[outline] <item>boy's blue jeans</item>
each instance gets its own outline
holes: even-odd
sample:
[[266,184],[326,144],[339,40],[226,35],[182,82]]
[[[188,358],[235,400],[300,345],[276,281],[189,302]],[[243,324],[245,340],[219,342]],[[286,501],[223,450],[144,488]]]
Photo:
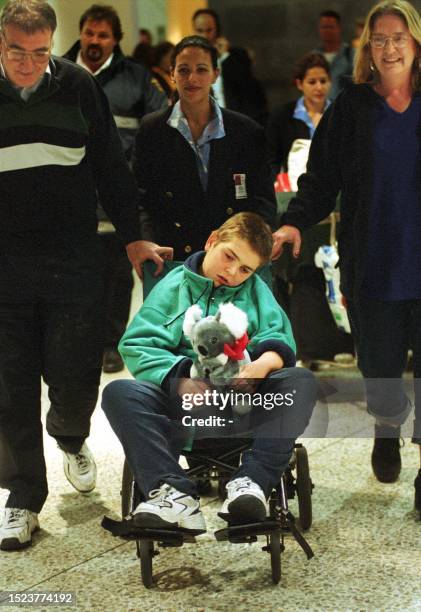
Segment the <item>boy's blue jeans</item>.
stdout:
[[[189,433],[189,429],[180,424],[180,412],[175,419],[171,411],[169,396],[154,384],[132,380],[118,380],[109,384],[103,392],[102,407],[112,427],[122,444],[126,457],[140,490],[147,498],[150,491],[166,483],[191,496],[198,496],[195,484],[186,475],[178,460]],[[241,465],[233,475],[231,479],[247,476],[259,484],[267,496],[278,482],[290,459],[296,438],[301,435],[309,422],[316,399],[316,384],[312,373],[302,368],[286,368],[271,373],[259,386],[258,394],[278,393],[283,395],[292,394],[294,400],[292,405],[275,406],[271,411],[254,406],[250,415],[251,431],[241,431],[241,436],[253,438],[251,449],[243,453]],[[228,430],[222,427],[220,437],[230,437]]]

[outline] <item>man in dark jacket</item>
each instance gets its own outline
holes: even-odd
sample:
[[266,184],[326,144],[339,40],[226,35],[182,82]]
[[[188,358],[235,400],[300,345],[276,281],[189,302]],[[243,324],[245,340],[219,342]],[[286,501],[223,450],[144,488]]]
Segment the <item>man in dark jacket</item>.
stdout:
[[137,202],[138,191],[124,155],[106,97],[94,78],[67,60],[51,57],[52,38],[56,27],[56,16],[50,5],[43,0],[8,0],[0,17],[0,281],[0,438],[1,444],[0,487],[10,490],[0,530],[0,550],[15,550],[30,545],[33,531],[39,527],[38,517],[48,493],[43,447],[40,397],[42,377],[46,383],[51,404],[46,421],[47,430],[57,441],[62,452],[66,477],[78,491],[89,492],[95,487],[96,471],[94,460],[84,440],[89,436],[90,418],[96,404],[101,370],[103,283],[101,246],[98,241],[96,208],[98,196],[126,247],[128,257],[139,274],[143,260],[152,259],[162,267],[163,261],[160,255],[171,256],[171,250],[139,239]]
[[352,78],[355,50],[347,43],[342,43],[342,32],[341,17],[336,11],[330,10],[325,10],[320,13],[318,26],[320,41],[320,45],[311,52],[316,53],[321,53],[328,62],[330,66],[331,84],[329,95],[330,100],[334,100],[342,89],[348,84],[352,83]]
[[252,64],[249,54],[245,49],[231,46],[225,37],[221,36],[221,30],[219,16],[214,10],[205,8],[197,10],[192,17],[193,28],[196,34],[205,38],[218,49],[218,66],[220,70],[220,76],[213,87],[215,96],[220,106],[245,114],[264,125],[267,117],[267,105],[265,93],[260,83],[254,76],[252,72]]
[[[127,159],[130,159],[135,134],[141,118],[146,114],[167,106],[166,96],[154,85],[149,72],[145,67],[124,56],[120,48],[119,43],[123,36],[120,19],[114,7],[94,4],[85,11],[79,20],[80,38],[64,56],[85,68],[98,80],[107,97],[117,125]],[[118,343],[125,330],[129,315],[133,282],[131,269],[122,244],[101,207],[98,211],[100,221],[99,232],[106,256],[106,289],[105,293],[106,309],[106,317],[103,362],[103,372],[116,372],[123,369],[124,365],[117,348]]]

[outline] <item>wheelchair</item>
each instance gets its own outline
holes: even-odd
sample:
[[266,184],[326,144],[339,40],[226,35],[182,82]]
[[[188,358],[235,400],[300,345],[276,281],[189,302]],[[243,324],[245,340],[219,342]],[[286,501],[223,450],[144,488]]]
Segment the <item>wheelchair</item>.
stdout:
[[[266,545],[261,549],[270,555],[272,583],[279,583],[281,576],[281,553],[285,551],[284,539],[287,534],[292,534],[309,559],[315,555],[295,523],[295,519],[288,506],[288,500],[297,498],[299,523],[303,531],[308,530],[312,523],[312,491],[314,486],[311,480],[307,452],[303,444],[296,444],[289,464],[280,481],[272,491],[269,500],[269,517],[262,522],[237,525],[231,525],[214,533],[216,541],[229,541],[233,543],[255,543],[259,536],[266,536]],[[102,526],[114,535],[136,541],[137,556],[140,560],[141,579],[146,589],[154,586],[152,566],[154,557],[160,554],[159,548],[180,547],[185,543],[192,543],[196,541],[194,536],[178,529],[162,529],[140,528],[134,525],[130,518],[131,513],[143,499],[128,464],[125,459],[122,478],[121,501],[123,522],[119,523],[104,516]],[[239,464],[242,452],[248,449],[251,443],[249,439],[230,440],[231,446],[227,446],[227,439],[201,439],[195,443],[192,450],[182,452],[189,465],[186,474],[197,481],[199,493],[202,485],[209,489],[212,481],[216,481],[219,499],[225,499],[227,483]],[[154,265],[150,262],[145,262],[144,269],[143,292],[145,298],[159,279],[153,276]],[[266,265],[259,273],[263,280],[271,287],[272,281],[270,268]],[[169,261],[164,264],[164,275],[182,262]]]
[[[290,463],[280,481],[272,491],[269,500],[269,517],[262,522],[228,526],[215,532],[216,541],[229,541],[233,543],[252,543],[257,541],[259,536],[266,536],[266,545],[261,549],[270,555],[272,583],[277,584],[281,578],[281,553],[285,551],[284,539],[287,534],[292,534],[310,560],[314,555],[309,545],[295,524],[295,519],[288,506],[288,499],[297,498],[299,522],[302,530],[308,530],[312,523],[312,502],[311,498],[313,487],[310,475],[307,451],[303,445],[296,443]],[[137,556],[140,561],[141,578],[144,586],[148,588],[154,587],[153,568],[153,559],[161,553],[157,548],[180,547],[185,543],[195,543],[195,537],[178,529],[162,529],[140,528],[130,524],[130,514],[143,499],[126,459],[123,470],[121,496],[122,516],[128,518],[120,524],[104,517],[103,526],[115,535],[136,541]],[[250,440],[238,440],[234,448],[221,444],[220,448],[215,448],[216,439],[199,441],[192,451],[183,451],[183,455],[188,459],[194,458],[194,467],[185,470],[189,477],[210,477],[217,482],[218,497],[224,500],[226,493],[225,486],[238,465],[241,453],[250,447]]]

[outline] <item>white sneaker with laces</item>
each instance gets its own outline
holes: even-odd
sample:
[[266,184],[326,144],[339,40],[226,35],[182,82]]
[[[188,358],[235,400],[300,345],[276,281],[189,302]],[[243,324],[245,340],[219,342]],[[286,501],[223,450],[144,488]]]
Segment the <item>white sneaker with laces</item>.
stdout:
[[96,485],[96,465],[93,457],[85,441],[78,454],[72,454],[61,449],[63,453],[63,465],[65,476],[72,486],[78,491],[84,493],[92,492]]
[[31,511],[25,509],[15,508],[5,508],[2,524],[0,528],[0,550],[7,551],[12,551],[24,548],[31,545],[32,533],[39,528],[38,515]]
[[178,528],[196,534],[202,533],[206,531],[206,526],[204,518],[200,508],[199,501],[188,495],[177,490],[169,484],[163,484],[160,488],[150,491],[148,500],[139,504],[135,509],[133,513],[133,520],[138,527],[157,528]]
[[242,524],[260,521],[264,520],[268,516],[269,510],[267,501],[263,491],[258,484],[248,477],[241,477],[228,482],[226,486],[227,492],[227,497],[222,506],[219,514],[225,519],[234,524]]

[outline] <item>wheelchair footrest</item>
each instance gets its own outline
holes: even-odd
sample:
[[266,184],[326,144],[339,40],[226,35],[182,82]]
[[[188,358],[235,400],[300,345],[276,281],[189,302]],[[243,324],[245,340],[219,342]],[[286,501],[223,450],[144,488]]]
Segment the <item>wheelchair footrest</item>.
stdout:
[[180,546],[184,543],[196,543],[194,535],[180,529],[164,529],[140,527],[136,525],[132,519],[125,519],[121,521],[116,521],[105,516],[104,517],[101,524],[103,528],[111,532],[115,536],[121,537],[128,540],[139,540],[144,539],[156,541],[165,546]]
[[257,541],[257,536],[269,534],[281,530],[281,525],[276,521],[268,519],[267,520],[254,523],[239,525],[229,525],[228,527],[218,530],[214,534],[217,541],[229,541],[232,543],[249,543]]

